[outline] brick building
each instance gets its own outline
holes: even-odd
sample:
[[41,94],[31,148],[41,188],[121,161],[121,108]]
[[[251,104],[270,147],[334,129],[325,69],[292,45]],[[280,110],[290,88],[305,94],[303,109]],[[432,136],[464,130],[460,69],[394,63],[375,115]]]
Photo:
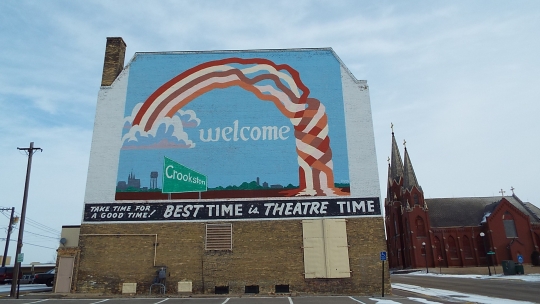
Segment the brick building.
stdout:
[[538,255],[540,243],[540,209],[533,205],[522,201],[512,192],[512,196],[444,198],[425,199],[423,190],[417,179],[406,146],[404,152],[404,161],[402,159],[392,131],[392,142],[391,161],[388,168],[388,185],[385,203],[387,240],[390,267],[396,269],[434,267],[460,267],[498,265],[504,260],[513,260],[517,262],[517,256],[521,255],[526,263],[531,263],[533,251]]
[[[137,53],[124,68],[125,44],[121,37],[107,38],[102,82],[98,97],[82,222],[77,246],[63,251],[62,256],[72,264],[58,267],[74,268],[68,285],[74,293],[149,293],[151,286],[153,292],[214,294],[219,293],[272,293],[380,294],[382,286],[379,253],[385,249],[384,230],[368,87],[366,81],[356,79],[331,49],[312,49]],[[385,290],[389,290],[389,278],[384,278]]]

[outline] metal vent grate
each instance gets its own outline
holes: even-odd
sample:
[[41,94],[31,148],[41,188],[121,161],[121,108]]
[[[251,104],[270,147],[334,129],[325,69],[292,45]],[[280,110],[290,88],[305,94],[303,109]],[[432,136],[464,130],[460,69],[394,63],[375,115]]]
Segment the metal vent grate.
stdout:
[[205,250],[232,250],[232,224],[206,224],[206,237]]

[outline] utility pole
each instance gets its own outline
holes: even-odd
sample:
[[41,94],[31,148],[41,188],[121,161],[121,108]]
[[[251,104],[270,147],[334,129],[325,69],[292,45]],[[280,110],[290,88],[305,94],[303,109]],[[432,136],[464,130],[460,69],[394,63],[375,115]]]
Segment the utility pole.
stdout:
[[[8,228],[5,247],[3,258],[2,261],[2,267],[5,267],[8,251],[11,233],[13,228],[14,222],[14,212],[15,208],[13,207],[12,206],[11,210],[11,214]],[[0,208],[0,211],[3,211],[10,210],[9,208]]]
[[[17,148],[18,150],[27,151],[28,157],[28,162],[27,166],[26,177],[23,200],[21,212],[21,216],[18,237],[16,254],[11,287],[10,296],[12,298],[16,296],[18,297],[17,288],[19,284],[19,279],[20,265],[21,263],[17,261],[21,252],[23,241],[24,226],[25,222],[25,217],[29,187],[32,157],[36,150],[44,151],[40,148],[34,148],[34,142],[31,142],[29,148]],[[16,282],[16,284],[13,283]]]

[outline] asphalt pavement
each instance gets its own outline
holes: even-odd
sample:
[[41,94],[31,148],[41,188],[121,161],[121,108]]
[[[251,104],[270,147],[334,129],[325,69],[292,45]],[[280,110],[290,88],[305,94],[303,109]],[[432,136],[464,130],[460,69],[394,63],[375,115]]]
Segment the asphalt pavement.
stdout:
[[491,297],[540,303],[540,282],[530,282],[518,280],[496,279],[498,278],[488,279],[456,278],[445,276],[424,276],[400,274],[395,274],[391,276],[391,283],[399,283],[420,286],[427,288],[435,288],[471,294],[476,294]]
[[[21,285],[21,294],[20,299],[9,299],[9,285],[0,286],[0,304],[31,304],[35,303],[54,304],[95,304],[99,303],[114,304],[126,304],[130,303],[141,304],[228,304],[351,304],[362,303],[366,304],[379,303],[451,303],[445,298],[417,294],[408,291],[393,289],[393,296],[387,295],[383,298],[379,296],[293,296],[233,295],[215,296],[209,295],[205,296],[197,295],[188,298],[176,297],[144,297],[144,295],[137,295],[137,297],[127,297],[119,295],[109,296],[99,296],[88,294],[53,294],[50,287],[31,285]],[[540,303],[540,282],[531,282],[496,278],[480,279],[459,278],[447,276],[427,276],[400,274],[392,274],[391,279],[392,283],[398,283],[447,290],[469,294],[482,295],[488,297]],[[40,290],[31,290],[40,287]]]
[[[35,304],[39,303],[48,304],[96,304],[100,303],[107,304],[198,304],[353,304],[364,303],[364,304],[389,303],[418,304],[420,302],[411,300],[407,298],[392,296],[382,298],[378,297],[329,296],[328,296],[315,296],[311,297],[256,297],[200,298],[115,298],[93,299],[29,299],[0,299],[0,303],[5,304]],[[437,302],[423,302],[426,303],[445,303],[441,301]]]

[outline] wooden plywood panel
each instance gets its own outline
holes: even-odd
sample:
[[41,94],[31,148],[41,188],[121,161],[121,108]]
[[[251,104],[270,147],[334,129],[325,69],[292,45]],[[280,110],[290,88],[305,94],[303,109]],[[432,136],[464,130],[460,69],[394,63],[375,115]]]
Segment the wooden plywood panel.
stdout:
[[304,266],[305,278],[326,278],[326,267],[324,247],[323,227],[322,220],[302,220],[303,232],[304,260]]
[[303,237],[306,238],[310,238],[314,237],[323,238],[323,224],[322,220],[304,220],[302,221],[303,231]]
[[325,219],[323,221],[325,240],[326,263],[327,273],[327,278],[343,278],[350,277],[350,270],[347,239],[346,222],[344,219]]
[[346,226],[346,221],[343,219],[322,219],[318,220],[303,220],[304,260],[305,278],[345,278],[350,277],[350,270]]
[[326,239],[325,242],[327,248],[326,252],[327,254],[326,259],[328,278],[345,278],[350,277],[349,257],[348,252],[348,247],[346,239],[340,238],[332,238],[330,239]]

